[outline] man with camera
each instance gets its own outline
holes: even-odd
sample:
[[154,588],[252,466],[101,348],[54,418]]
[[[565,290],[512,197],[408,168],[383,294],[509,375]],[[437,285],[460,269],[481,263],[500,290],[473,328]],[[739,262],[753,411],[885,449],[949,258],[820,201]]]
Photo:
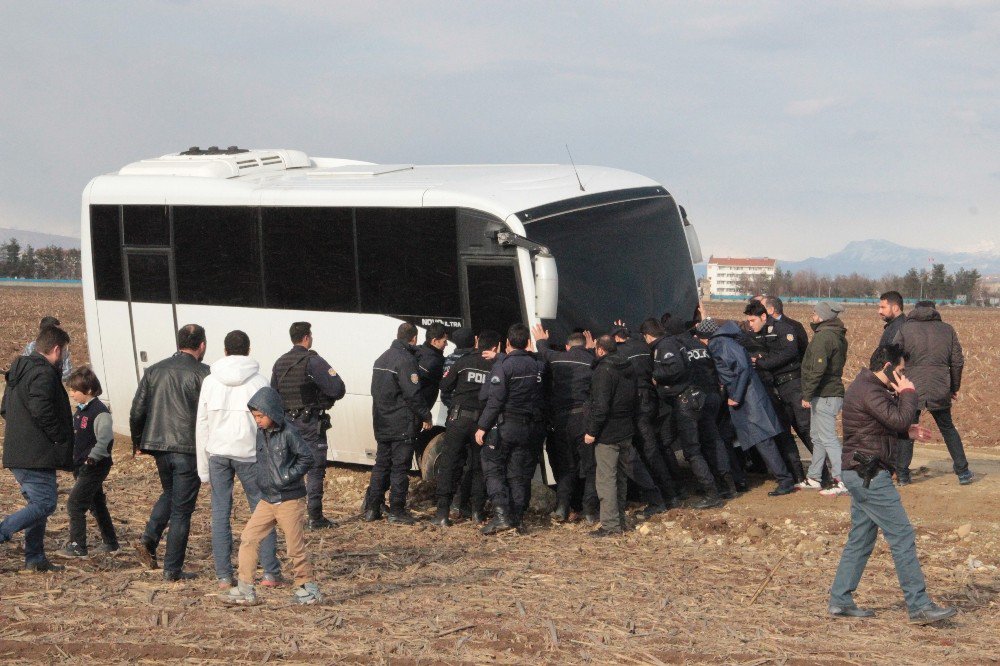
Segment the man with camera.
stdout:
[[956,614],[956,609],[937,606],[927,595],[925,581],[916,553],[915,534],[891,477],[900,433],[908,432],[913,439],[926,439],[930,434],[927,429],[913,424],[917,409],[917,394],[913,383],[905,375],[906,355],[899,345],[882,345],[873,356],[869,370],[862,370],[845,393],[843,408],[844,437],[841,479],[851,496],[851,527],[831,590],[829,613],[836,617],[865,618],[874,616],[874,611],[857,607],[852,596],[858,585],[881,529],[889,545],[912,624],[929,624],[948,619]]

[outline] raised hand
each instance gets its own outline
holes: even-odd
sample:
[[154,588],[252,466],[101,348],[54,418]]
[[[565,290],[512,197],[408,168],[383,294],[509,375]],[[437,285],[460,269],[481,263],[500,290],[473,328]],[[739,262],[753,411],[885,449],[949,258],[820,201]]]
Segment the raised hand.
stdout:
[[532,334],[536,340],[547,340],[549,337],[549,331],[545,329],[540,323],[537,323],[532,326]]

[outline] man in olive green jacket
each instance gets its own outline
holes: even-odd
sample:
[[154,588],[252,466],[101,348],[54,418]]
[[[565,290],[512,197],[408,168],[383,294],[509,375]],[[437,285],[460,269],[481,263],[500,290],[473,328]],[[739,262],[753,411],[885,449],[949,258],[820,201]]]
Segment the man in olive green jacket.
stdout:
[[844,310],[842,305],[820,301],[816,306],[810,323],[815,333],[806,350],[801,366],[802,406],[811,410],[811,427],[810,432],[813,442],[812,457],[806,480],[797,485],[804,489],[819,489],[824,464],[828,458],[835,484],[831,488],[821,491],[822,495],[834,496],[846,493],[847,489],[841,481],[841,464],[842,444],[837,434],[836,425],[837,414],[841,411],[845,392],[842,377],[847,355],[848,343],[846,337],[846,329],[838,314]]

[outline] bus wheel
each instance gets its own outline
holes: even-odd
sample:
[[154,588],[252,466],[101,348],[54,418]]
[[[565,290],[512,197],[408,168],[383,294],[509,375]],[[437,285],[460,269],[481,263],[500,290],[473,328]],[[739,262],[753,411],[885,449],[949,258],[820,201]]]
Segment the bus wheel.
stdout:
[[438,462],[440,457],[444,439],[444,431],[441,431],[432,438],[425,447],[420,458],[420,468],[421,476],[424,481],[432,481],[436,480]]

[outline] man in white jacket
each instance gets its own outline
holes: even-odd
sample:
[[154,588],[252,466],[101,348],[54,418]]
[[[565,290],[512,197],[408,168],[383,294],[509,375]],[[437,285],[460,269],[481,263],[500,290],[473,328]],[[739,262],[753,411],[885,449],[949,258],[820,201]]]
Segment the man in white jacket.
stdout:
[[[211,485],[211,529],[213,556],[220,588],[230,588],[235,584],[233,578],[231,517],[233,497],[234,477],[238,477],[243,486],[251,513],[260,499],[260,493],[255,478],[254,467],[256,459],[256,424],[246,404],[259,389],[269,385],[269,380],[259,373],[259,362],[249,357],[250,341],[245,331],[235,330],[226,335],[224,342],[225,356],[211,365],[211,374],[204,380],[200,394],[197,413],[196,441],[198,472],[202,482]],[[259,557],[265,572],[261,585],[276,587],[283,582],[276,553],[276,535],[273,530],[260,545]]]

